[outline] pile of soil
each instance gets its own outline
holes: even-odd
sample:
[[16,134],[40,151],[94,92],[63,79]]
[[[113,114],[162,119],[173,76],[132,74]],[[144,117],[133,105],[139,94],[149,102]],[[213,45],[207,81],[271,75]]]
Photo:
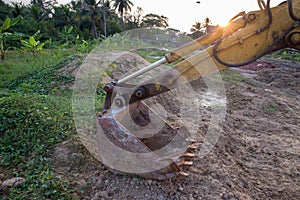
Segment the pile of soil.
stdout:
[[[55,152],[53,170],[61,177],[72,182],[76,192],[73,193],[83,199],[180,199],[184,200],[203,199],[222,199],[226,200],[243,199],[300,199],[300,133],[299,129],[300,119],[300,106],[299,102],[300,94],[300,69],[299,64],[281,60],[266,59],[241,68],[241,70],[251,71],[251,75],[244,78],[239,82],[225,82],[227,105],[226,119],[222,125],[223,131],[217,143],[209,154],[203,158],[195,158],[193,166],[187,170],[189,176],[183,179],[160,181],[142,179],[136,176],[128,175],[116,175],[109,171],[100,163],[95,160],[76,142],[68,142],[58,145]],[[209,120],[203,120],[205,116],[196,116],[200,125],[199,131],[205,135],[205,129],[209,124]],[[211,109],[207,107],[202,111],[203,115]],[[197,142],[201,143],[202,137]],[[200,149],[201,144],[196,151]]]

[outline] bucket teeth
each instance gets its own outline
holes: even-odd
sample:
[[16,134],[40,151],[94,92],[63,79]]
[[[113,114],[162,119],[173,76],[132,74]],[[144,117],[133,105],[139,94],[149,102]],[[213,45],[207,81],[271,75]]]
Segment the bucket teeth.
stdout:
[[194,158],[195,156],[195,154],[193,153],[188,153],[188,152],[180,156],[180,158]]
[[[153,162],[147,162],[142,160],[141,163],[145,165],[150,169],[154,169],[153,171],[144,173],[137,173],[142,177],[150,179],[157,179],[162,180],[174,178],[180,174],[182,177],[189,176],[185,171],[193,165],[192,159],[196,156],[193,152],[197,149],[197,144],[195,141],[188,137],[189,133],[184,127],[177,129],[175,129],[166,122],[164,121],[163,127],[154,135],[150,137],[141,137],[137,134],[141,134],[139,127],[146,125],[155,125],[154,120],[152,124],[148,124],[148,115],[151,114],[152,118],[150,119],[164,120],[142,102],[136,102],[129,105],[128,109],[117,110],[118,112],[107,111],[105,115],[98,117],[99,130],[99,135],[104,135],[118,147],[134,154],[142,155],[151,153],[154,159]],[[167,148],[167,152],[163,152],[162,158],[155,153],[159,151],[167,145],[170,145],[171,148]],[[161,163],[166,165],[161,168],[156,170],[156,166]],[[134,119],[129,118],[127,112],[132,109],[130,114]]]
[[186,141],[191,143],[192,144],[196,143],[196,140],[188,138],[187,140],[186,138]]
[[187,152],[189,152],[193,151],[197,149],[197,144],[193,143],[194,144],[190,144],[188,147]]
[[178,166],[182,167],[186,167],[184,166],[189,167],[193,165],[193,162],[191,161],[182,161],[184,162],[180,162],[178,165]]
[[181,171],[179,173],[180,176],[184,176],[185,177],[189,176],[189,174],[185,172]]

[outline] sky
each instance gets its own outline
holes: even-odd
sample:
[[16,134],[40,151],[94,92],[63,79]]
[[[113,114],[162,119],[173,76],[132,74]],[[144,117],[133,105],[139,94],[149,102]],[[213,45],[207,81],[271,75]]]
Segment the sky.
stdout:
[[[200,4],[195,2],[199,0],[130,0],[134,5],[133,11],[137,7],[142,7],[144,11],[144,14],[152,13],[156,14],[163,15],[169,18],[169,27],[172,28],[177,29],[183,32],[189,32],[191,27],[196,22],[203,22],[206,17],[210,18],[213,24],[225,25],[230,19],[241,11],[246,11],[246,12],[259,9],[257,2],[257,0],[200,0]],[[6,2],[22,2],[26,3],[31,1],[29,0],[3,0]],[[276,6],[284,0],[271,0],[271,6]],[[60,3],[65,3],[70,2],[70,0],[56,0]]]

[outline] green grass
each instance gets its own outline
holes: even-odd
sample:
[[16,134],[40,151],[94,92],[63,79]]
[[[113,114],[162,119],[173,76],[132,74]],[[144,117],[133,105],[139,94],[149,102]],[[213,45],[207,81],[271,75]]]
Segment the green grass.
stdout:
[[22,52],[16,51],[11,51],[7,52],[7,56],[5,60],[0,60],[0,88],[4,84],[16,79],[29,73],[36,72],[42,68],[49,67],[53,66],[59,63],[64,58],[75,53],[74,50],[70,49],[66,50],[59,49],[55,50],[45,50],[39,55],[35,58],[29,53]]
[[[43,197],[55,197],[53,195],[61,195],[59,190],[64,189],[57,186],[62,184],[51,174],[50,166],[51,160],[51,151],[56,144],[67,139],[74,130],[70,108],[71,103],[69,97],[65,96],[60,97],[47,95],[11,93],[12,94],[5,94],[0,100],[0,128],[1,136],[0,147],[2,160],[1,165],[14,169],[14,175],[26,178],[26,183],[20,188],[13,190],[11,194],[14,198],[18,197],[24,197],[24,194],[29,196],[34,195],[39,199]],[[54,190],[58,192],[55,194]]]
[[[9,52],[6,60],[0,62],[0,168],[6,169],[5,174],[5,178],[18,177],[24,177],[27,181],[20,187],[10,190],[9,195],[9,199],[72,199],[72,191],[67,182],[56,177],[51,170],[51,154],[55,145],[66,140],[75,133],[75,129],[72,117],[71,104],[72,91],[66,88],[59,87],[59,85],[63,85],[73,81],[73,77],[58,73],[58,70],[74,59],[73,52],[68,50],[49,50],[44,54],[38,55],[36,59],[32,58],[29,54],[18,52]],[[52,81],[57,83],[55,87],[51,86]]]
[[234,83],[238,83],[246,79],[247,79],[247,77],[240,74],[239,73],[232,70],[224,70],[220,72],[223,80],[226,82],[234,84]]
[[299,51],[289,48],[285,48],[287,49],[283,49],[275,52],[271,54],[266,55],[266,57],[275,58],[285,59],[291,61],[298,62],[299,64],[300,60],[300,55]]
[[266,110],[266,113],[271,114],[275,113],[277,110],[275,107],[270,107],[266,108],[265,112]]

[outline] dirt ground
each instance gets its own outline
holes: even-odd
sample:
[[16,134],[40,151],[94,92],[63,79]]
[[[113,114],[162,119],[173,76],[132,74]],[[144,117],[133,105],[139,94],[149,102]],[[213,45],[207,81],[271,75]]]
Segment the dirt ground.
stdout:
[[[194,165],[187,170],[189,176],[182,179],[162,181],[148,180],[129,175],[116,175],[109,171],[100,163],[91,157],[87,156],[88,152],[76,141],[68,141],[57,146],[55,152],[53,169],[58,176],[70,181],[75,189],[74,195],[86,200],[91,199],[180,199],[184,200],[201,199],[222,199],[226,200],[243,199],[300,199],[300,86],[300,65],[286,60],[265,58],[249,65],[238,69],[232,69],[224,75],[226,80],[225,84],[227,103],[226,121],[222,124],[223,132],[217,143],[207,157],[193,159]],[[198,116],[200,123],[199,131],[204,135],[209,122],[204,116]],[[235,81],[231,81],[231,73],[238,73],[245,77]],[[202,113],[207,113],[211,109],[207,106]],[[198,152],[202,142],[199,137],[199,144]]]

